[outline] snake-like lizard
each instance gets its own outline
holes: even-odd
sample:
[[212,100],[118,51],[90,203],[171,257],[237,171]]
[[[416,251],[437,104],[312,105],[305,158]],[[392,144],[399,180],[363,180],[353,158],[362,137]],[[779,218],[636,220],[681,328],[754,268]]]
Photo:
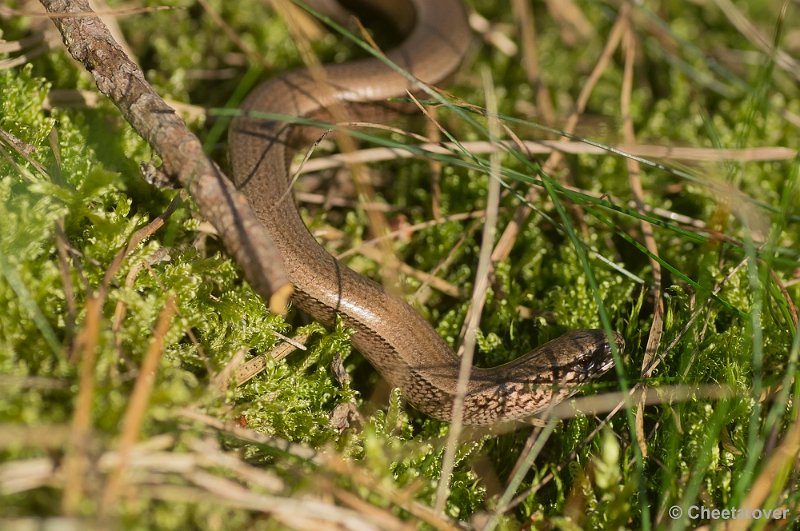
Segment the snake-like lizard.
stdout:
[[[308,231],[288,190],[291,185],[289,159],[302,141],[320,136],[320,129],[258,118],[256,113],[271,113],[330,120],[329,107],[341,104],[351,117],[367,116],[375,110],[367,102],[379,102],[415,91],[413,83],[378,58],[372,57],[340,65],[325,66],[321,77],[303,68],[264,83],[250,94],[242,106],[244,115],[234,120],[228,140],[235,184],[246,194],[258,218],[272,236],[295,289],[294,304],[324,325],[332,325],[337,315],[354,331],[353,344],[392,386],[399,388],[406,399],[423,412],[440,419],[450,420],[458,379],[460,360],[425,319],[403,301],[387,292],[381,285],[357,273],[330,255]],[[610,342],[604,330],[575,330],[549,342],[515,360],[495,368],[472,368],[464,403],[463,420],[465,424],[482,425],[528,417],[574,394],[585,383],[613,367]],[[401,45],[385,57],[426,84],[435,84],[454,72],[468,49],[470,35],[464,7],[460,0],[372,0],[368,6],[384,13],[408,34]],[[623,342],[618,333],[614,339],[621,352]]]

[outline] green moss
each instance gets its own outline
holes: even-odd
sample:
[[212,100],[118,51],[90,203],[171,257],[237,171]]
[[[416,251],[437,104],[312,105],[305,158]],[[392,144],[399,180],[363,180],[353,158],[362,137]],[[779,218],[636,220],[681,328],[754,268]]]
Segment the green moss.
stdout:
[[[795,329],[782,289],[798,304],[797,160],[756,163],[643,166],[641,178],[649,204],[697,219],[722,233],[694,233],[668,219],[653,227],[665,267],[665,327],[657,370],[644,382],[649,386],[720,384],[731,390],[727,401],[698,394],[686,402],[646,407],[642,423],[649,456],[638,468],[628,419],[618,414],[598,436],[596,417],[571,418],[555,428],[519,487],[520,503],[500,519],[500,528],[553,525],[565,528],[634,528],[657,522],[670,505],[697,503],[722,508],[738,506],[796,415],[794,401],[797,352],[790,349]],[[171,296],[176,303],[139,440],[170,434],[169,451],[179,460],[198,439],[213,437],[242,462],[277,475],[284,483],[281,496],[327,495],[331,484],[401,518],[417,521],[406,506],[358,478],[308,458],[291,457],[276,444],[248,442],[183,418],[183,407],[319,449],[403,497],[432,506],[441,472],[446,424],[428,419],[406,405],[395,392],[369,406],[378,378],[351,346],[346,328],[296,327],[302,318],[271,316],[213,237],[200,234],[192,205],[183,203],[161,230],[130,251],[109,284],[98,335],[91,416],[93,456],[116,448],[122,421],[158,316]],[[87,303],[132,235],[164,210],[175,194],[142,183],[136,165],[154,155],[106,101],[93,110],[41,110],[50,87],[92,89],[91,78],[62,53],[53,52],[17,69],[0,71],[0,130],[22,141],[25,155],[0,139],[0,421],[7,426],[68,425],[73,419],[79,380],[77,337],[87,329]],[[477,339],[479,365],[501,364],[571,328],[600,327],[599,301],[627,342],[623,372],[629,383],[640,382],[640,367],[653,310],[649,256],[629,242],[642,240],[638,218],[616,204],[570,195],[585,208],[582,219],[567,211],[598,287],[596,293],[552,199],[540,188],[531,221],[523,225],[509,259],[496,263]],[[713,56],[715,50],[736,50],[750,46],[713,5],[662,2],[656,15],[643,6],[636,7],[637,59],[631,113],[639,142],[699,147],[800,146],[791,116],[800,112],[795,78],[769,63],[732,63]],[[211,0],[210,4],[258,57],[246,55],[194,2],[147,3],[174,8],[119,19],[153,86],[165,97],[208,107],[228,106],[249,89],[244,65],[264,78],[301,64],[284,23],[271,16],[263,2]],[[594,64],[617,14],[606,5],[582,2],[581,6],[595,33],[570,47],[542,3],[535,6],[541,76],[562,125]],[[531,430],[461,443],[445,512],[465,521],[496,506]],[[118,506],[121,525],[131,528],[276,528],[254,512],[205,498],[161,499],[144,491]],[[467,293],[472,291],[481,227],[464,239],[470,222],[446,222],[392,244],[400,257],[418,270],[432,271],[449,256],[452,262],[437,275]],[[537,99],[519,59],[481,45],[452,89],[464,100],[480,105],[485,97],[475,67],[491,65],[503,114],[519,116]],[[414,224],[433,218],[428,161],[377,164],[374,171],[392,176],[376,200],[395,206]],[[590,98],[581,135],[612,144],[620,142],[622,57],[617,51]],[[578,186],[628,201],[627,161],[620,156],[572,155],[548,177],[559,179],[568,172]],[[277,334],[313,333],[308,350],[273,363],[246,384],[220,389],[212,383],[237,353],[260,354],[279,344]],[[443,215],[485,209],[489,176],[472,160],[470,168],[446,163],[440,178]],[[457,347],[468,304],[432,290],[419,309],[449,344]],[[62,493],[57,485],[1,496],[0,516],[58,515]],[[500,227],[508,223],[534,179],[543,178],[536,163],[504,157],[506,191],[500,206]],[[341,220],[348,246],[371,238],[364,212],[329,213],[309,206],[305,213],[315,227]],[[39,441],[7,442],[0,436],[0,460],[14,463],[28,458],[67,455]],[[329,421],[331,410],[354,401],[365,414],[364,423],[339,432]],[[223,124],[195,124],[214,157],[225,167]],[[331,36],[314,45],[324,61],[349,59],[355,47]],[[769,35],[778,13],[768,1],[739,7]],[[441,123],[461,139],[484,139],[486,132],[443,110]],[[513,23],[507,3],[477,0],[472,5],[489,20]],[[27,18],[2,20],[4,39],[19,39],[32,27]],[[245,489],[263,493],[252,479],[212,465],[202,471],[233,478]],[[776,480],[773,504],[789,504],[797,485]],[[187,476],[163,471],[153,483],[190,488]],[[380,265],[355,256],[348,265],[378,279]],[[93,484],[81,510],[93,518],[102,482]],[[354,381],[337,383],[330,368],[338,354]],[[586,388],[589,394],[618,388],[611,376]],[[59,226],[63,227],[68,264],[59,262]],[[409,294],[421,286],[419,279],[403,277],[400,286]],[[517,126],[525,139],[541,135],[534,126]],[[730,270],[747,256],[757,259],[734,274]],[[766,243],[746,243],[758,226]],[[763,390],[785,389],[766,402],[759,398]],[[533,319],[519,320],[520,305],[533,311]]]

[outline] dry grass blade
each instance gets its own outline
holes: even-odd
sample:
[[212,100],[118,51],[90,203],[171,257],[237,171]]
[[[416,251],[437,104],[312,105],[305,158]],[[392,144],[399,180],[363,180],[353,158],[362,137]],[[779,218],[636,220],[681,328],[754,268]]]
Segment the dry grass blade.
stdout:
[[417,279],[422,283],[435,289],[451,297],[461,299],[465,294],[463,289],[450,283],[443,279],[438,277],[433,273],[429,273],[412,267],[404,262],[398,261],[386,261],[386,257],[378,250],[371,246],[366,246],[361,249],[362,255],[383,265],[384,268],[392,269],[396,272]]
[[256,50],[240,37],[238,33],[230,27],[214,8],[209,4],[208,0],[198,0],[199,4],[214,23],[218,27],[222,30],[226,37],[232,42],[247,56],[249,60],[266,66],[263,55]]
[[[126,288],[132,288],[139,273],[144,269],[160,261],[166,261],[170,259],[170,250],[165,247],[160,247],[143,259],[131,265],[126,276],[124,284]],[[120,333],[127,311],[127,306],[123,300],[119,300],[115,307],[112,319],[112,330],[115,335],[115,346],[121,353],[122,345],[122,336]]]
[[305,344],[308,340],[310,336],[306,334],[293,338],[292,342],[282,342],[268,353],[262,354],[235,368],[233,376],[237,385],[242,385],[254,377],[265,369],[269,359],[277,361],[283,359],[300,348],[306,350]]
[[555,418],[572,418],[582,415],[597,415],[605,413],[613,413],[626,403],[627,397],[646,405],[672,404],[694,400],[722,400],[732,398],[736,396],[733,389],[728,386],[711,384],[695,385],[684,384],[649,387],[639,384],[626,393],[616,392],[606,393],[583,397],[559,404],[550,410],[550,415]]
[[94,393],[94,374],[97,346],[101,320],[102,298],[99,294],[89,298],[86,305],[86,315],[84,325],[76,339],[76,346],[74,350],[80,361],[80,372],[79,385],[74,414],[72,418],[70,439],[64,462],[64,469],[67,480],[62,499],[62,511],[68,515],[75,514],[84,491],[84,478],[88,465],[87,445],[91,430],[91,412]]
[[[785,482],[788,476],[796,468],[798,455],[800,451],[800,416],[795,410],[795,420],[789,428],[778,446],[772,453],[764,464],[763,469],[753,484],[751,489],[738,509],[746,514],[752,514],[755,509],[763,507],[765,503],[773,492],[776,482]],[[746,529],[754,522],[755,518],[740,518],[731,520],[725,528],[729,531],[738,531]],[[792,520],[797,517],[789,515]]]
[[222,432],[228,433],[242,440],[272,447],[302,459],[317,463],[325,462],[318,452],[308,447],[281,439],[263,434],[250,429],[244,428],[233,422],[226,422],[191,408],[183,408],[175,412],[177,419],[196,422]]
[[380,238],[393,239],[406,236],[414,232],[428,229],[449,222],[466,220],[481,219],[485,218],[485,210],[477,210],[472,212],[456,213],[451,215],[440,217],[401,228],[390,232],[382,236],[373,238],[337,255],[340,260],[361,252],[366,247],[373,246]]
[[[453,470],[458,441],[463,424],[463,408],[471,371],[476,338],[475,337],[489,284],[489,277],[491,273],[491,251],[495,237],[497,224],[501,183],[499,154],[494,153],[491,160],[485,222],[482,237],[481,248],[470,307],[466,318],[462,344],[458,352],[461,358],[461,363],[458,382],[452,410],[452,419],[448,434],[448,438],[443,459],[442,470],[436,495],[435,512],[442,512],[448,496],[450,478]],[[493,138],[499,138],[500,128],[497,118],[497,102],[490,70],[483,70],[482,75],[489,117],[489,131]]]
[[131,451],[139,435],[152,389],[154,385],[157,366],[163,352],[164,340],[171,324],[173,316],[176,311],[174,298],[169,298],[159,316],[150,345],[146,353],[127,408],[124,414],[118,452],[120,457],[119,463],[109,476],[103,495],[100,508],[101,515],[110,511],[115,503],[123,484],[125,471],[127,466]]
[[[522,140],[522,146],[526,154],[531,155],[551,154],[555,152],[573,155],[612,155],[623,154],[646,158],[690,162],[719,162],[732,161],[743,162],[784,161],[791,160],[797,156],[798,152],[788,147],[770,146],[736,149],[697,148],[691,147],[636,144],[623,144],[609,145],[607,149],[599,146],[576,141]],[[452,155],[460,152],[460,147],[475,154],[486,154],[498,151],[506,151],[510,148],[502,143],[492,143],[484,141],[466,141],[457,146],[449,142],[419,144],[412,146],[414,150],[382,147],[361,149],[351,153],[342,153],[311,159],[302,165],[292,168],[302,174],[337,168],[354,163],[367,163],[421,157],[413,151],[417,150],[434,155]]]
[[787,284],[783,282],[774,270],[770,270],[770,275],[772,279],[778,287],[785,302],[789,310],[791,319],[795,327],[797,327],[799,320],[798,309],[787,289]]
[[177,206],[177,197],[164,213],[147,225],[133,234],[125,247],[118,252],[111,264],[107,269],[100,287],[87,301],[86,305],[84,326],[77,336],[72,352],[77,355],[80,365],[80,382],[72,424],[72,433],[64,465],[67,472],[68,484],[64,491],[62,506],[65,513],[73,515],[83,494],[83,478],[88,462],[86,444],[91,431],[91,410],[94,391],[94,373],[102,316],[102,309],[110,284],[130,251],[160,228]]
[[[654,311],[642,364],[642,377],[646,378],[650,374],[643,369],[650,365],[655,357],[663,334],[663,324],[664,306],[662,298],[662,272],[661,265],[657,258],[659,254],[652,225],[642,220],[639,224],[647,250],[650,254],[649,259],[653,274],[652,295],[654,303]],[[625,58],[620,106],[623,116],[623,133],[625,142],[632,144],[636,141],[631,110],[631,103],[636,44],[633,22],[629,9],[626,19],[626,29],[623,39],[623,47]],[[638,211],[644,215],[646,205],[641,179],[641,167],[637,161],[629,158],[626,163],[631,191]],[[637,441],[644,459],[649,455],[644,429],[644,397],[637,403],[635,422]]]
[[64,18],[80,18],[102,16],[113,16],[117,17],[135,15],[146,13],[179,9],[178,7],[166,6],[136,7],[121,9],[115,9],[100,11],[89,10],[88,6],[84,9],[66,9],[59,11],[53,11],[43,12],[31,10],[21,10],[15,9],[5,6],[0,6],[0,15],[5,17],[18,16],[38,18],[63,19]]
[[387,510],[376,507],[358,496],[346,490],[330,485],[329,488],[331,494],[341,503],[360,514],[367,516],[370,520],[380,523],[380,529],[392,531],[412,531],[419,528],[411,522],[404,522]]
[[[563,130],[568,133],[573,132],[593,90],[603,72],[610,64],[613,53],[617,48],[622,37],[624,27],[625,13],[629,8],[624,4],[611,31],[606,44],[595,66],[576,100],[575,109],[567,120]],[[514,218],[506,227],[494,249],[492,256],[494,263],[508,258],[521,228],[531,212],[530,206],[524,205],[517,210]],[[548,158],[542,169],[543,173],[548,174],[561,162],[562,156],[559,151],[554,151]],[[526,199],[532,201],[537,193],[535,187],[531,189]],[[582,223],[583,216],[578,214],[578,220]],[[568,182],[569,186],[575,183]]]
[[[24,142],[12,134],[4,130],[0,129],[0,141],[9,147],[39,172],[43,176],[49,175],[47,169],[39,162],[33,159],[32,156],[35,149],[34,147]],[[26,175],[26,173],[20,169],[10,157],[7,157],[10,163],[19,169],[18,175]],[[7,155],[4,149],[2,154]]]
[[410,489],[400,490],[376,479],[373,475],[349,461],[340,458],[334,455],[326,455],[325,460],[325,467],[345,477],[352,478],[356,483],[367,490],[385,498],[431,527],[440,531],[455,531],[462,528],[440,513],[425,505],[414,500],[414,492]]
[[515,56],[518,51],[517,44],[504,33],[495,29],[491,22],[476,12],[472,11],[469,15],[468,19],[470,27],[484,39],[484,41],[495,48],[505,55],[510,56]]
[[[452,531],[457,528],[445,518],[437,514],[430,508],[413,500],[413,493],[398,490],[375,478],[372,473],[363,469],[333,452],[318,452],[305,446],[262,434],[250,429],[244,428],[235,423],[222,421],[195,410],[185,409],[180,412],[180,418],[201,424],[242,440],[270,447],[318,466],[317,473],[321,475],[321,480],[325,480],[328,473],[334,473],[346,478],[367,491],[382,497],[438,530]],[[348,496],[348,501],[355,503]]]
[[562,40],[567,46],[575,46],[590,39],[595,31],[591,23],[583,13],[580,7],[572,0],[546,0],[548,10],[554,19],[559,23]]
[[[85,108],[96,108],[99,103],[101,95],[97,92],[86,90],[56,89],[51,89],[48,93],[45,101],[43,107],[46,110],[57,108],[72,108],[76,107]],[[199,121],[204,120],[207,116],[207,111],[205,108],[173,100],[167,99],[164,101],[188,121]]]
[[549,92],[540,75],[538,57],[538,49],[533,11],[530,3],[524,0],[513,0],[512,6],[519,24],[519,30],[522,47],[523,64],[528,82],[536,91],[536,111],[544,124],[552,127],[555,123],[555,112],[552,105]]
[[[773,42],[764,35],[747,17],[744,13],[740,10],[729,0],[714,0],[714,2],[735,28],[757,48],[761,50],[767,57],[774,57],[775,63],[786,72],[800,82],[800,63],[783,50],[774,48]],[[784,3],[784,11],[788,6],[788,1]]]
[[68,424],[42,424],[31,426],[22,426],[11,424],[0,424],[0,449],[7,449],[24,445],[30,447],[48,449],[57,449],[63,447],[68,439],[70,433]]

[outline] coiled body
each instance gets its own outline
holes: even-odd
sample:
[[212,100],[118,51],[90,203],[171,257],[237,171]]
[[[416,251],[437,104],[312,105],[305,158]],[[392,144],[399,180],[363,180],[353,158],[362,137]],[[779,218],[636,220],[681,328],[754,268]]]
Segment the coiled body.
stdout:
[[[373,281],[355,273],[324,250],[305,227],[291,194],[286,193],[290,183],[288,160],[298,139],[320,134],[282,123],[245,116],[233,121],[229,141],[234,181],[246,194],[256,214],[273,237],[295,287],[294,304],[327,326],[334,322],[337,313],[354,332],[353,343],[391,385],[400,389],[405,398],[420,410],[439,419],[450,420],[459,369],[459,359],[418,313]],[[465,402],[464,423],[482,425],[527,417],[574,393],[579,385],[611,368],[610,346],[604,332],[599,330],[573,331],[507,364],[489,369],[473,368]],[[326,110],[333,105],[344,105],[351,115],[364,116],[358,103],[385,100],[414,90],[409,81],[376,58],[326,67],[322,81],[303,69],[262,84],[245,100],[244,111],[319,117],[329,116]],[[433,84],[455,71],[466,51],[470,38],[463,5],[459,0],[395,0],[376,7],[390,10],[393,17],[412,29],[401,46],[387,54],[389,59],[424,82]]]

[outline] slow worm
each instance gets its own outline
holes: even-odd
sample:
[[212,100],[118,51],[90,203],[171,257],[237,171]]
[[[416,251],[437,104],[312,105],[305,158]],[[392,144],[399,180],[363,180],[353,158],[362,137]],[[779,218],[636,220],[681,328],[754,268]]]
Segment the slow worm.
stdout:
[[[450,420],[459,369],[459,359],[423,318],[406,303],[387,293],[381,285],[354,272],[327,253],[308,231],[288,190],[290,185],[289,160],[303,141],[319,136],[320,130],[257,118],[256,113],[272,113],[331,120],[330,106],[341,105],[351,117],[373,116],[376,103],[415,90],[411,82],[375,57],[323,68],[324,76],[315,76],[308,70],[297,70],[262,84],[243,103],[244,114],[233,122],[228,139],[234,180],[247,196],[260,221],[272,235],[295,288],[294,304],[312,317],[330,327],[338,314],[354,332],[353,343],[391,385],[400,389],[406,399],[423,412],[442,420]],[[509,363],[493,368],[473,368],[465,401],[463,422],[476,426],[528,417],[574,394],[582,384],[606,372],[613,364],[610,344],[603,330],[577,330],[566,334]],[[460,0],[372,0],[368,6],[386,14],[407,36],[401,45],[387,54],[387,59],[429,85],[438,82],[455,72],[471,40],[464,7]],[[621,336],[616,335],[617,346],[622,349]]]

